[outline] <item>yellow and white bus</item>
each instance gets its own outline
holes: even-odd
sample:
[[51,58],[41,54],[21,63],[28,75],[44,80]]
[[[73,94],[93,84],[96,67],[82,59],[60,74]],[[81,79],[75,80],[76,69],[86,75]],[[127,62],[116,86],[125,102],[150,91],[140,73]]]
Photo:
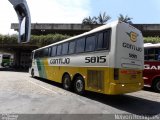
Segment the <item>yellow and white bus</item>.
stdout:
[[119,21],[116,21],[102,26],[85,33],[53,44],[34,50],[32,54],[33,54],[32,65],[30,71],[32,77],[36,76],[57,82],[63,84],[64,89],[69,90],[73,88],[76,93],[81,94],[86,90],[106,94],[121,94],[140,90],[143,86],[142,72],[144,64],[144,59],[143,38],[141,32],[137,29],[130,25]]

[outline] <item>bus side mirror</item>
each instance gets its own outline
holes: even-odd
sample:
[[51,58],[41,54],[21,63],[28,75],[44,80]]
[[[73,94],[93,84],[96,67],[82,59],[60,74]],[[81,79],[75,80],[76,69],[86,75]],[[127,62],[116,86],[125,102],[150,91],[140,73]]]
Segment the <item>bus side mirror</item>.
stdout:
[[31,18],[28,6],[26,0],[9,0],[9,1],[13,6],[17,14],[19,21],[19,32],[18,39],[18,43],[28,43],[30,41],[31,27]]

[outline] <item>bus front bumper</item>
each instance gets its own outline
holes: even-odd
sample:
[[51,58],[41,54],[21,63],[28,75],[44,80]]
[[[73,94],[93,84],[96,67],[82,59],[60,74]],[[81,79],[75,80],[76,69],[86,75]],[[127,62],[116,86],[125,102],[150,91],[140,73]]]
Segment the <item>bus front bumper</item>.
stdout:
[[109,94],[115,95],[118,94],[122,94],[127,93],[134,92],[138,91],[142,89],[144,84],[142,83],[134,83],[130,84],[124,83],[126,84],[120,83],[122,84],[111,83],[110,85]]

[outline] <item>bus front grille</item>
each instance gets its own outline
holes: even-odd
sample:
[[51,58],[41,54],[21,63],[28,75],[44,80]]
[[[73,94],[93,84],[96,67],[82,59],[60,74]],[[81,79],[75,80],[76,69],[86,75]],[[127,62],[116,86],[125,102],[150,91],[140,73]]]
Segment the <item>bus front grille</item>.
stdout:
[[90,70],[87,71],[88,80],[87,78],[88,82],[87,80],[87,85],[88,87],[99,91],[103,91],[104,89],[104,71]]

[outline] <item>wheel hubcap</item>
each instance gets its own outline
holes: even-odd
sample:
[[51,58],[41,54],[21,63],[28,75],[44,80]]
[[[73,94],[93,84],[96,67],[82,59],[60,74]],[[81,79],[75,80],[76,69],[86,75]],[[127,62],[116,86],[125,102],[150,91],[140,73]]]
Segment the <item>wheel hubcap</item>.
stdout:
[[31,75],[34,76],[34,72],[33,69]]
[[81,92],[83,89],[83,82],[81,80],[77,80],[76,84],[76,88],[78,92]]
[[68,78],[65,78],[64,81],[64,86],[67,90],[69,87],[70,83]]
[[156,85],[157,88],[160,92],[160,81],[158,81]]

